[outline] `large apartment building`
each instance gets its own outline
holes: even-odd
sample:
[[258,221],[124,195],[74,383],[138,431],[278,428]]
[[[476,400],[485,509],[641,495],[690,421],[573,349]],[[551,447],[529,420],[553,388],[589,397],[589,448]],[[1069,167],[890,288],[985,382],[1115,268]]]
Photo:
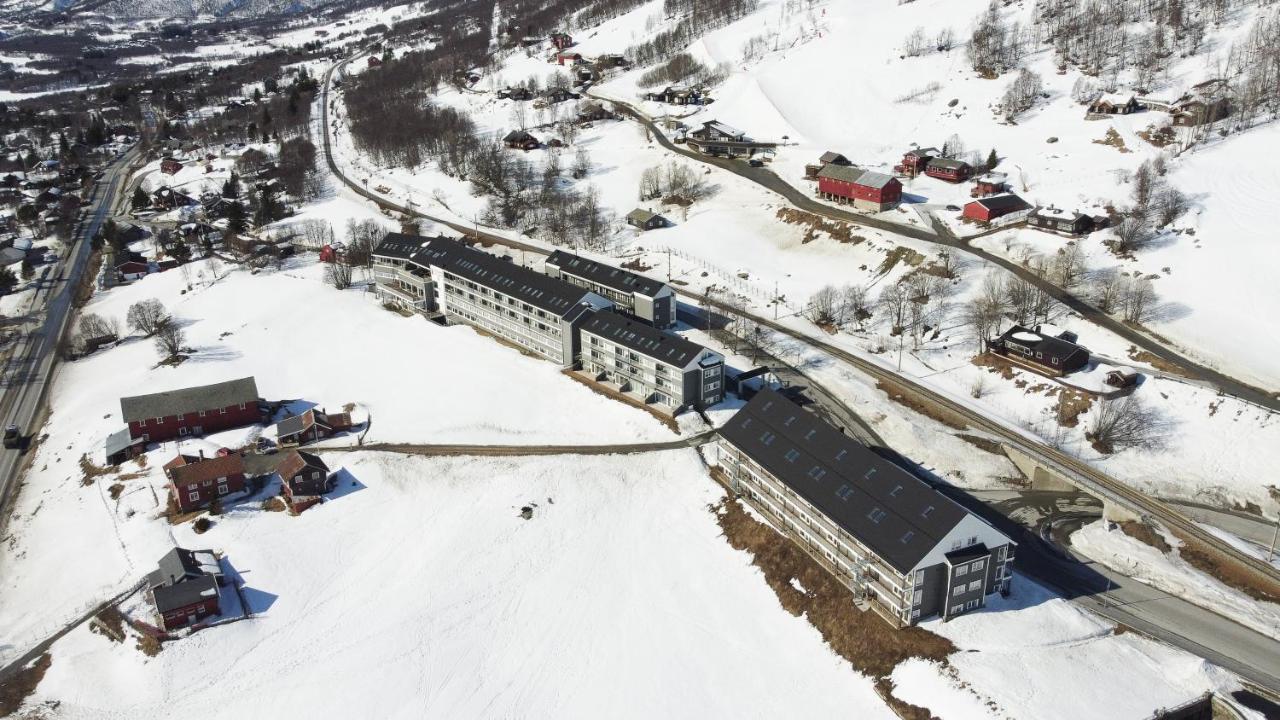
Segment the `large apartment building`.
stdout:
[[885,459],[771,389],[760,392],[722,428],[716,446],[716,462],[728,477],[731,488],[774,523],[873,609],[899,628],[936,615],[946,619],[984,606],[988,595],[1009,590],[1016,542],[908,472]]
[[596,293],[612,301],[618,309],[658,328],[669,328],[677,323],[677,304],[675,292],[669,285],[624,269],[618,268],[561,250],[555,250],[544,262],[545,275],[562,279]]
[[374,251],[374,270],[379,298],[424,313],[441,313],[447,321],[472,325],[566,367],[573,365],[577,355],[577,334],[574,329],[591,311],[611,308],[613,303],[600,295],[445,237],[427,239],[390,232]]
[[603,311],[592,314],[580,324],[580,367],[587,376],[673,416],[686,408],[704,408],[720,402],[724,393],[724,356],[683,338],[614,312]]

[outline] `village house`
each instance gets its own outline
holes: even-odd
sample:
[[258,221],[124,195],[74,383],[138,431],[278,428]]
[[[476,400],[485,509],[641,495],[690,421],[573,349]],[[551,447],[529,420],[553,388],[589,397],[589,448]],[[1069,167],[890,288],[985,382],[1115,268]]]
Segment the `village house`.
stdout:
[[688,408],[707,408],[721,401],[724,391],[724,359],[722,355],[683,338],[610,311],[593,312],[581,325],[581,347],[580,366],[583,373],[594,381],[670,416],[674,416]]
[[667,284],[630,271],[605,264],[562,250],[555,250],[544,262],[544,272],[547,276],[563,280],[597,294],[613,302],[618,310],[659,328],[669,328],[677,323],[677,302],[674,290]]
[[716,155],[725,155],[730,157],[749,156],[757,151],[775,148],[777,143],[754,141],[743,132],[718,121],[703,122],[701,127],[685,134],[685,142],[692,148],[705,154]]
[[237,452],[221,451],[216,455],[208,458],[202,449],[197,455],[179,454],[163,466],[172,506],[177,512],[186,513],[207,507],[215,500],[220,500],[226,496],[245,491],[245,474],[242,456]]
[[130,436],[128,428],[123,428],[107,436],[104,445],[105,463],[110,466],[116,466],[145,452],[145,442],[140,439],[135,439]]
[[550,37],[551,44],[558,50],[563,50],[575,44],[574,43],[572,36],[563,32],[553,32]]
[[179,172],[183,166],[181,162],[171,156],[166,156],[161,160],[160,169],[163,174],[173,175]]
[[971,189],[970,196],[976,198],[999,194],[1008,192],[1007,177],[1006,173],[994,172],[987,172],[975,178],[974,179],[974,187]]
[[1108,385],[1119,389],[1130,388],[1136,386],[1141,377],[1140,373],[1132,368],[1123,366],[1117,367],[1107,372],[1104,378],[1104,382]]
[[1092,217],[1083,213],[1056,208],[1052,206],[1034,209],[1027,217],[1028,226],[1043,230],[1061,233],[1076,236],[1087,234],[1094,229],[1094,221]]
[[412,306],[419,314],[443,316],[446,322],[472,325],[564,367],[573,365],[577,352],[577,327],[587,311],[612,307],[613,303],[604,297],[558,278],[553,278],[443,236],[432,239],[389,233],[374,251],[374,274],[380,298],[385,279],[407,283],[420,276],[410,270],[422,271],[423,297]]
[[604,54],[596,57],[594,63],[597,67],[604,68],[610,68],[625,67],[630,64],[624,55],[613,53],[615,54]]
[[667,227],[671,224],[664,216],[646,209],[637,208],[630,211],[626,217],[626,222],[630,225],[644,231]]
[[555,56],[555,60],[558,65],[565,66],[563,65],[573,66],[585,60],[579,52],[558,52]]
[[299,414],[286,418],[276,425],[277,441],[280,446],[294,446],[321,440],[350,429],[352,425],[350,414],[345,412],[329,414],[322,408],[311,408]]
[[548,88],[542,95],[540,99],[542,105],[546,105],[555,104],[578,98],[578,95],[565,88]]
[[662,90],[648,93],[644,96],[646,100],[676,105],[704,105],[704,94],[701,89],[678,86],[668,86]]
[[828,163],[818,173],[818,195],[824,199],[843,204],[852,204],[859,209],[877,212],[891,209],[897,206],[901,200],[902,188],[901,182],[887,174],[862,169],[847,165]]
[[1016,543],[944,494],[771,389],[761,390],[721,428],[714,450],[714,461],[730,488],[878,614],[897,628],[936,616],[946,620],[983,607],[991,594],[1009,592]]
[[542,144],[536,137],[524,130],[512,130],[503,137],[503,142],[506,147],[512,149],[530,150],[537,149]]
[[895,173],[908,177],[914,177],[925,172],[929,160],[940,156],[940,151],[933,147],[913,149],[905,153],[900,164],[894,167]]
[[978,222],[991,222],[997,219],[1007,217],[1013,220],[1020,216],[1026,215],[1031,209],[1030,205],[1017,195],[1011,194],[1003,194],[978,199],[965,204],[963,211],[963,217]]
[[527,101],[533,99],[533,92],[527,88],[522,87],[510,87],[499,90],[496,94],[497,98],[502,99],[508,99],[516,101]]
[[1086,367],[1089,361],[1089,350],[1076,344],[1074,335],[1058,336],[1029,329],[1020,325],[1015,325],[998,337],[987,341],[987,350],[1010,361],[1039,373],[1055,377],[1064,375]]
[[1129,114],[1137,112],[1142,109],[1136,98],[1133,94],[1106,93],[1101,95],[1088,105],[1088,115],[1104,115]]
[[195,625],[202,619],[220,614],[219,587],[225,582],[218,557],[210,550],[193,551],[175,547],[157,562],[157,569],[148,574],[146,583],[162,627],[167,632]]
[[828,165],[847,166],[853,165],[844,155],[830,151],[823,153],[815,164],[805,164],[805,178],[811,180],[816,180],[820,171]]
[[367,61],[367,66],[370,68],[380,67],[383,63],[379,57],[371,55]]
[[121,398],[122,417],[128,426],[130,437],[150,442],[160,442],[178,437],[215,432],[262,422],[258,393],[253,376],[214,384]]
[[150,272],[150,265],[146,262],[135,260],[130,260],[117,264],[114,269],[117,277],[120,281],[127,282],[135,281],[144,277]]
[[294,512],[300,512],[320,502],[322,496],[333,490],[337,479],[335,474],[331,474],[328,467],[321,458],[314,454],[297,450],[290,450],[282,454],[274,472],[280,477],[282,492],[287,502]]
[[966,162],[950,158],[930,158],[927,163],[924,171],[927,176],[953,183],[958,183],[967,180],[971,172],[971,166]]

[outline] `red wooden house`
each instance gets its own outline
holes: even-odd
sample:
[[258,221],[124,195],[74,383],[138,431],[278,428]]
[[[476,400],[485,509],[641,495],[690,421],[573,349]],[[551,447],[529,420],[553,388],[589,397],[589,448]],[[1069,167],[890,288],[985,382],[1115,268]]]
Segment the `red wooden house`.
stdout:
[[559,52],[556,56],[557,65],[558,64],[563,66],[567,64],[571,66],[583,61],[583,56],[577,52]]
[[852,203],[856,208],[878,212],[893,208],[901,201],[902,185],[897,179],[885,174],[845,165],[827,164],[818,173],[818,194],[825,199],[843,203]]
[[1032,209],[1030,205],[1017,195],[1011,194],[1004,194],[975,200],[965,205],[963,214],[965,218],[981,222],[989,222],[998,218],[1018,213],[1026,214]]
[[939,151],[935,148],[930,147],[911,150],[904,154],[902,162],[894,168],[896,173],[909,177],[914,177],[924,172],[930,160],[940,155]]
[[971,190],[971,197],[983,197],[1007,192],[1007,175],[1003,173],[993,172],[988,172],[974,179],[975,185]]
[[151,572],[146,579],[162,628],[170,631],[193,625],[203,619],[220,613],[219,586],[223,584],[224,578],[218,558],[211,550],[192,551],[181,548],[175,548],[159,560],[157,570]]
[[181,170],[183,166],[181,162],[172,157],[166,157],[161,160],[160,169],[163,174],[171,175],[175,174]]
[[925,170],[925,175],[954,183],[958,183],[967,180],[971,173],[971,166],[965,162],[948,158],[932,158],[927,163]]
[[122,419],[127,423],[131,438],[154,442],[158,442],[184,436],[215,432],[258,423],[263,418],[258,406],[259,398],[254,377],[248,377],[216,384],[175,390],[140,396],[121,398]]
[[380,66],[383,64],[381,59],[375,56],[370,56],[367,62],[367,66],[371,68]]
[[562,50],[571,46],[574,44],[573,38],[569,34],[561,32],[555,32],[550,35],[550,41],[558,50]]
[[201,450],[198,455],[180,454],[163,466],[167,478],[170,495],[174,505],[179,512],[189,512],[206,507],[215,500],[245,490],[245,476],[242,456],[238,453],[227,453],[207,458]]
[[311,408],[300,414],[289,417],[277,424],[277,440],[280,446],[305,444],[330,437],[336,433],[351,429],[352,424],[350,414],[344,413],[327,414],[323,408]]

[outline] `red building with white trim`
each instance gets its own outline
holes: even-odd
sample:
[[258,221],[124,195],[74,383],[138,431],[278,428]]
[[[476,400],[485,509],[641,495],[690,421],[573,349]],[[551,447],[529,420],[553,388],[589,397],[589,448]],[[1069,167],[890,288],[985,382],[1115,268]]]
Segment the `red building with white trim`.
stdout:
[[159,442],[179,437],[205,434],[258,423],[262,421],[257,388],[253,376],[215,384],[169,391],[140,396],[121,398],[122,417],[127,424],[131,438],[151,442]]
[[968,219],[981,222],[990,222],[996,219],[1019,213],[1025,215],[1033,208],[1019,196],[1012,194],[1003,194],[979,199],[966,204],[962,215]]
[[175,507],[181,512],[190,512],[207,506],[217,499],[241,492],[245,489],[245,476],[243,458],[239,453],[226,452],[207,459],[202,450],[197,456],[180,454],[163,467],[167,479],[170,495]]
[[875,211],[883,211],[897,206],[901,199],[902,185],[896,178],[882,173],[864,170],[853,166],[827,164],[817,174],[819,196],[832,201],[851,204],[860,209]]

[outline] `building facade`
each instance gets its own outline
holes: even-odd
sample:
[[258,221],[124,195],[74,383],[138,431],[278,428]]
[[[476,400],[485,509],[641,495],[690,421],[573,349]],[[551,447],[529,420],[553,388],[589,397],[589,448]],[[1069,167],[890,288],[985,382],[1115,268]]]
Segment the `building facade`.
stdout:
[[945,619],[983,607],[992,592],[1009,592],[1016,542],[911,474],[883,458],[773,390],[762,390],[721,429],[714,457],[732,489],[779,528],[872,609],[895,626],[903,627],[937,615]]
[[170,496],[174,507],[180,512],[191,512],[208,506],[216,500],[245,490],[245,475],[242,457],[238,452],[206,458],[202,450],[198,456],[180,454],[165,465],[163,469],[167,479]]
[[844,203],[851,203],[859,209],[877,212],[890,209],[897,206],[901,199],[902,185],[896,178],[882,173],[864,170],[856,167],[831,163],[823,166],[817,174],[819,195],[827,200]]
[[620,310],[658,328],[669,328],[677,323],[677,302],[674,290],[669,285],[624,269],[618,268],[561,250],[555,250],[544,262],[544,272],[549,277],[561,279],[595,293],[611,301]]
[[262,422],[262,413],[259,408],[259,398],[254,377],[247,377],[222,383],[131,397],[121,398],[122,417],[128,426],[130,437],[147,442],[160,442],[174,438],[215,432]]
[[591,378],[673,416],[688,408],[705,408],[720,402],[724,395],[724,357],[718,353],[674,335],[614,312],[600,311],[584,320],[580,328],[580,368]]

